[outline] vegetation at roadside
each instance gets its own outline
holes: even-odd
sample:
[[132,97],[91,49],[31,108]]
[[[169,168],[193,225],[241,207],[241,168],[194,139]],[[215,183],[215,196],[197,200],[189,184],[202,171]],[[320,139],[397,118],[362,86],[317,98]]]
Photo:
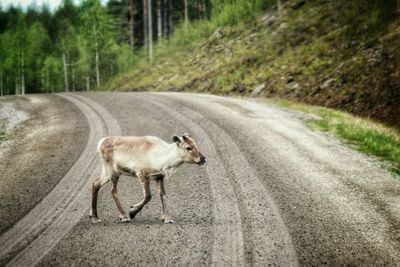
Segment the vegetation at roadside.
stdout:
[[307,114],[313,114],[316,118],[307,119],[305,123],[312,128],[335,133],[335,134],[354,146],[359,150],[367,154],[372,155],[391,163],[390,171],[400,176],[400,130],[388,127],[371,120],[354,116],[348,113],[326,108],[297,103],[291,101],[279,99],[272,99],[267,101],[280,105],[287,108],[297,110]]
[[93,89],[135,91],[141,90],[168,91],[190,91],[229,95],[248,95],[256,88],[260,88],[259,96],[279,97],[348,111],[355,114],[380,120],[390,125],[400,127],[400,15],[400,0],[336,0],[114,0],[110,0],[103,6],[100,0],[81,0],[78,5],[72,0],[63,0],[61,6],[52,12],[46,6],[38,7],[33,4],[26,10],[12,7],[0,8],[0,94],[68,91]]
[[6,135],[2,132],[0,132],[0,143],[6,140]]
[[2,131],[3,125],[1,121],[0,122],[0,144],[4,141],[6,140],[6,134]]
[[[203,92],[226,95],[249,95],[257,86],[265,86],[259,96],[278,97],[349,111],[354,114],[374,118],[394,126],[400,126],[400,60],[400,18],[400,3],[395,0],[384,1],[376,0],[333,1],[321,0],[282,0],[283,8],[281,14],[277,12],[275,2],[265,1],[252,9],[251,1],[232,1],[217,13],[214,9],[210,20],[189,22],[188,30],[182,25],[175,32],[169,43],[160,44],[155,47],[155,61],[150,63],[143,57],[139,57],[130,71],[119,75],[104,86],[103,90],[141,91],[145,90],[164,91],[188,91]],[[248,3],[246,10],[244,2]]]
[[116,21],[108,12],[106,7],[102,6],[99,0],[85,0],[78,6],[71,0],[64,0],[60,8],[52,12],[47,5],[38,6],[34,3],[25,10],[14,7],[0,7],[0,94],[19,94],[45,92],[69,91],[92,89],[97,87],[116,73],[127,70],[127,66],[131,64],[133,56],[128,45],[118,42],[115,30],[117,26]]

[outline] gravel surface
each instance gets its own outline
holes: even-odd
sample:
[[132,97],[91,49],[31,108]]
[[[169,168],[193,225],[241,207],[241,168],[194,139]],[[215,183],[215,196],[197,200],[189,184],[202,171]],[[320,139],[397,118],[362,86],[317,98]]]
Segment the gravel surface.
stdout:
[[[196,94],[106,93],[78,94],[81,99],[89,98],[108,110],[97,113],[109,114],[103,118],[105,127],[120,127],[123,135],[155,135],[169,141],[174,133],[190,132],[209,161],[205,166],[184,165],[166,183],[168,207],[177,224],[165,225],[160,221],[160,204],[156,193],[153,199],[131,223],[118,223],[116,207],[110,193],[110,186],[105,186],[99,193],[99,215],[103,222],[93,225],[87,216],[83,216],[70,231],[51,244],[51,248],[38,248],[37,253],[49,252],[38,264],[42,266],[132,265],[139,266],[234,266],[253,265],[294,266],[298,265],[313,266],[398,266],[400,261],[400,182],[379,168],[379,163],[345,146],[330,136],[308,129],[295,113],[285,111],[273,105],[261,104],[251,100],[241,100]],[[141,184],[134,177],[120,177],[119,194],[125,208],[142,199]],[[77,209],[88,211],[89,203],[82,203]],[[95,171],[85,176],[88,181],[99,174]],[[62,216],[79,216],[70,211],[65,211]],[[115,118],[117,122],[114,126],[109,123]],[[73,201],[81,198],[72,196]],[[55,220],[54,227],[60,224]]]
[[8,114],[3,114],[8,120],[7,126],[9,130],[7,143],[1,148],[0,159],[0,233],[2,233],[20,219],[40,201],[60,180],[80,155],[86,143],[88,127],[83,115],[75,105],[57,96],[35,95],[28,96],[6,97],[1,100],[0,105],[8,110]]

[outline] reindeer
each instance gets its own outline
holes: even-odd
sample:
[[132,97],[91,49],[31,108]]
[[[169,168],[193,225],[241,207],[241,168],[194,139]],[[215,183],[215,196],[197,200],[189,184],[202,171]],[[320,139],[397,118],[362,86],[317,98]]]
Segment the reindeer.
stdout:
[[[118,218],[122,222],[129,222],[134,218],[151,199],[150,180],[155,180],[160,198],[162,209],[161,219],[166,223],[175,223],[166,211],[164,178],[170,176],[174,170],[184,163],[194,163],[200,165],[206,164],[206,159],[200,152],[198,146],[192,137],[187,134],[180,135],[174,135],[172,139],[173,143],[170,144],[157,137],[149,136],[137,137],[133,136],[125,137],[107,137],[100,140],[96,149],[100,153],[102,168],[101,176],[93,180],[92,187],[92,202],[90,214],[93,223],[100,222],[97,212],[97,201],[98,193],[101,187],[111,180],[111,193],[119,212]],[[138,177],[143,187],[144,197],[142,201],[132,206],[128,216],[122,207],[119,198],[117,190],[117,184],[121,174]]]

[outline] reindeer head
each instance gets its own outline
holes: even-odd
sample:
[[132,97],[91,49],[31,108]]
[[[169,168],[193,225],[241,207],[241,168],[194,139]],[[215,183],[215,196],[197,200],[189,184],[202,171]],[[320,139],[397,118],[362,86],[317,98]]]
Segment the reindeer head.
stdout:
[[173,135],[173,142],[177,143],[181,155],[183,160],[183,162],[190,163],[195,163],[199,165],[203,165],[207,160],[200,152],[198,146],[192,137],[188,136],[190,135],[186,133],[181,136],[177,135]]

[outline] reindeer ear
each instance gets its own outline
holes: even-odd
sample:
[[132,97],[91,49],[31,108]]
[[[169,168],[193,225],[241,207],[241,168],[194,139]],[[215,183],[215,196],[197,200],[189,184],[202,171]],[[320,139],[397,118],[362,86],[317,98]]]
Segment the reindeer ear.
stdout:
[[173,135],[172,139],[173,141],[174,142],[178,144],[182,142],[182,141],[181,137],[177,135]]

